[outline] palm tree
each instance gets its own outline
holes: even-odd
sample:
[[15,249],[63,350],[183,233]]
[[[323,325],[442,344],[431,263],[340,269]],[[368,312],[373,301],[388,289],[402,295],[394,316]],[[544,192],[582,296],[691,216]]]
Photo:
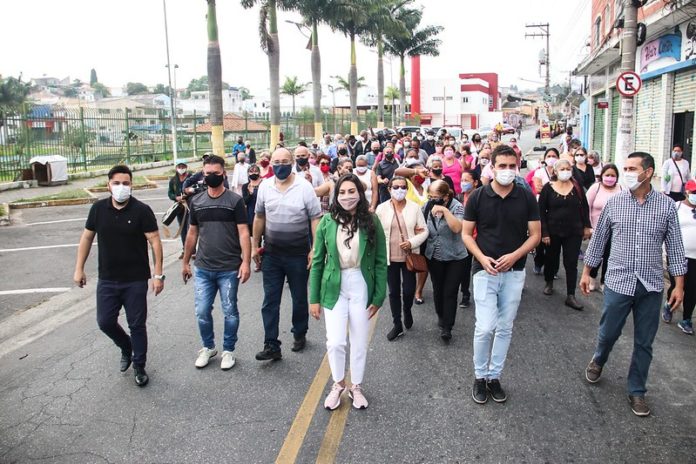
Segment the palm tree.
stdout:
[[383,0],[342,0],[343,5],[338,14],[328,19],[329,24],[332,29],[338,30],[349,37],[351,50],[350,57],[350,70],[349,79],[351,115],[351,126],[350,130],[352,134],[358,134],[358,123],[357,100],[358,80],[356,46],[356,38],[357,38],[369,33],[375,26],[374,18],[388,15],[389,13]]
[[392,55],[400,58],[400,80],[399,84],[401,108],[399,117],[402,123],[405,119],[406,99],[405,72],[405,57],[422,55],[425,56],[438,56],[441,40],[436,37],[444,29],[440,26],[427,26],[419,29],[420,23],[422,19],[422,12],[415,14],[411,11],[406,16],[406,10],[401,10],[397,15],[397,19],[403,22],[409,32],[407,35],[385,36],[385,50]]
[[385,94],[385,98],[391,101],[390,109],[392,126],[395,126],[396,115],[395,108],[395,100],[400,98],[400,93],[398,88],[394,86],[389,86],[386,90]]
[[207,20],[207,31],[208,37],[207,60],[208,84],[210,108],[211,136],[213,154],[224,157],[224,139],[223,120],[222,87],[221,54],[218,38],[218,30],[216,16],[216,4],[215,0],[206,0],[208,5]]
[[[331,77],[336,80],[337,86],[335,86],[339,89],[345,90],[346,92],[350,93],[351,90],[350,85],[350,75],[348,79],[346,79],[341,76],[336,75]],[[366,86],[365,81],[365,76],[361,76],[357,78],[357,88],[361,88]]]
[[270,149],[273,149],[280,140],[280,96],[279,71],[280,49],[278,33],[278,28],[277,13],[278,9],[292,9],[295,3],[291,0],[241,0],[241,5],[248,9],[253,7],[257,4],[260,5],[259,28],[261,47],[263,51],[267,54],[269,63],[269,70],[271,102],[270,114],[271,122]]
[[306,83],[302,84],[298,83],[298,76],[290,77],[286,76],[285,81],[280,91],[281,94],[288,95],[292,97],[292,112],[293,116],[296,113],[295,108],[295,100],[296,96],[300,95],[306,91],[306,87],[310,84]]
[[377,22],[376,27],[367,34],[362,36],[362,41],[367,47],[376,47],[378,56],[377,65],[378,121],[377,128],[384,128],[384,123],[385,92],[384,87],[384,35],[393,37],[399,35],[405,35],[409,33],[406,29],[404,22],[404,18],[410,15],[417,14],[421,14],[418,10],[410,8],[414,0],[386,0],[386,7],[389,11],[389,15],[375,18]]

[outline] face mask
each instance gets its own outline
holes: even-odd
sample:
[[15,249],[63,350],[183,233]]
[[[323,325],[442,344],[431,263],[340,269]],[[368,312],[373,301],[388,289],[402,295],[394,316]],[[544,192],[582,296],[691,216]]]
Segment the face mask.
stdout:
[[392,189],[391,192],[391,197],[396,201],[401,201],[405,199],[407,193],[407,189]]
[[680,152],[673,151],[671,154],[671,157],[674,159],[680,159],[682,157],[682,153]]
[[412,182],[417,185],[422,185],[422,184],[425,180],[422,176],[418,175],[414,175],[412,179]]
[[185,168],[180,168],[176,170],[179,175],[184,175],[187,171],[187,169]]
[[455,142],[452,140],[451,139],[448,143],[449,146],[454,146]]
[[324,173],[328,173],[330,170],[330,165],[324,164],[323,163],[320,167],[321,172]]
[[550,167],[553,167],[556,163],[558,160],[558,158],[550,157],[545,160],[546,165]]
[[688,202],[692,205],[696,206],[696,194],[688,194]]
[[338,150],[338,154],[342,156],[346,156],[348,153],[347,149],[343,148],[342,148]]
[[427,139],[428,141],[432,141],[434,140],[434,136],[428,136]]
[[304,158],[298,157],[296,160],[298,166],[302,167],[306,166],[309,162],[309,160],[308,158]]
[[639,181],[639,173],[629,172],[624,174],[624,181],[625,185],[629,190],[634,191],[639,188],[643,181]]
[[443,169],[441,168],[435,168],[430,171],[434,174],[434,175],[438,177],[442,175]]
[[387,160],[392,160],[394,156],[393,153],[389,152],[388,152],[384,154],[386,155],[385,156]]
[[263,159],[258,163],[264,168],[268,167],[270,163],[269,160]]
[[205,176],[205,183],[210,187],[214,188],[218,187],[222,184],[224,180],[224,176],[214,173],[212,173]]
[[490,160],[486,158],[481,158],[479,161],[479,163],[480,165],[485,167],[486,166],[490,163]]
[[617,182],[617,178],[613,176],[604,176],[602,179],[603,182],[605,186],[611,187],[615,186],[616,182]]
[[259,179],[260,175],[258,174],[250,174],[248,175],[249,179],[254,181]]
[[312,165],[316,165],[317,161],[315,158],[309,158],[309,164]]
[[275,177],[280,180],[283,181],[290,176],[293,167],[289,164],[280,164],[273,167]]
[[498,183],[503,186],[507,186],[511,184],[514,180],[516,175],[514,170],[508,169],[503,169],[501,170],[496,170],[495,178]]
[[407,141],[405,142],[404,142],[403,146],[407,148],[411,146],[411,142]]
[[450,150],[446,150],[444,154],[447,159],[452,159],[454,156],[454,152]]
[[131,186],[122,185],[111,185],[111,193],[114,200],[118,203],[124,203],[130,198],[131,194]]
[[368,168],[367,166],[357,166],[355,169],[359,174],[363,174],[367,172]]
[[575,158],[576,163],[584,163],[586,159],[586,157],[581,155],[576,155]]
[[345,195],[339,195],[337,199],[338,202],[344,210],[348,211],[352,211],[356,207],[360,200],[359,194],[354,194],[353,196]]
[[471,182],[463,182],[461,183],[462,191],[464,192],[468,192],[472,190],[473,188],[473,183]]
[[557,175],[558,179],[561,181],[569,181],[572,176],[572,172],[570,171],[560,171]]
[[481,139],[479,138],[475,138],[472,140],[476,143],[482,142],[481,141]]
[[435,199],[431,200],[431,201],[433,205],[437,205],[439,206],[444,205],[445,201],[443,198],[437,198],[439,199]]
[[380,148],[375,148],[377,149],[373,149],[372,152],[376,155],[378,155],[380,150],[378,149]]

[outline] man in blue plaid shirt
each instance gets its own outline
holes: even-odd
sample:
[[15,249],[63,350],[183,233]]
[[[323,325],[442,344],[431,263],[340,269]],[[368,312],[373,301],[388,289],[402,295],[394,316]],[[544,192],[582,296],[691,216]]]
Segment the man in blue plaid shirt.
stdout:
[[628,375],[628,398],[632,411],[638,416],[649,416],[650,410],[645,400],[646,384],[652,357],[652,345],[658,328],[664,283],[662,256],[663,243],[666,249],[669,272],[675,279],[676,284],[668,303],[673,312],[682,302],[684,291],[684,276],[687,272],[685,253],[674,201],[667,196],[655,191],[650,185],[656,167],[653,157],[644,152],[634,152],[627,157],[623,170],[624,182],[628,189],[612,197],[603,210],[585,255],[583,273],[580,286],[585,295],[589,294],[590,270],[600,266],[606,243],[612,240],[605,285],[604,304],[599,327],[597,346],[593,357],[586,369],[585,375],[588,382],[595,383],[600,380],[602,370],[616,341],[619,337],[629,314],[633,312],[634,324],[634,349]]

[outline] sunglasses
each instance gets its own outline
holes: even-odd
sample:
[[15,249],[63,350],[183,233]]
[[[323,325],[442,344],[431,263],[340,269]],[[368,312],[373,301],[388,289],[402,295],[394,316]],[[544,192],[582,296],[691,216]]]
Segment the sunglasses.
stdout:
[[408,189],[407,186],[398,186],[394,185],[390,188],[393,190],[406,190]]

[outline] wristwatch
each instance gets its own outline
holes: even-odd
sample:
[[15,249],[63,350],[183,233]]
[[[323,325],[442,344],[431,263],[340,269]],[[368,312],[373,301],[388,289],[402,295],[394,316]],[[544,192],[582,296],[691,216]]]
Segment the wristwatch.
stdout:
[[161,275],[154,275],[153,278],[161,281],[165,281],[165,277],[167,277],[163,274]]

